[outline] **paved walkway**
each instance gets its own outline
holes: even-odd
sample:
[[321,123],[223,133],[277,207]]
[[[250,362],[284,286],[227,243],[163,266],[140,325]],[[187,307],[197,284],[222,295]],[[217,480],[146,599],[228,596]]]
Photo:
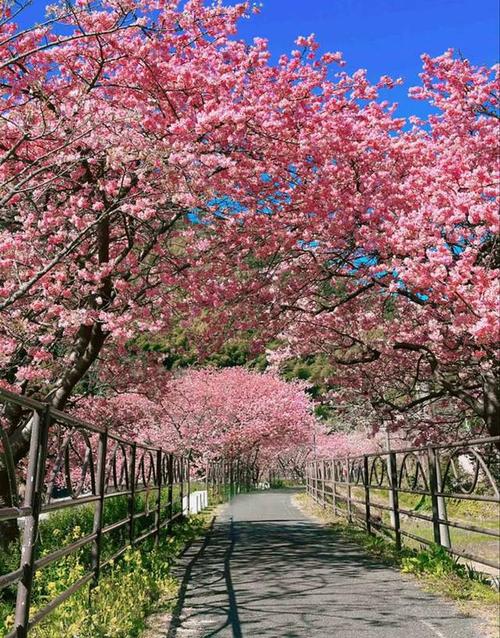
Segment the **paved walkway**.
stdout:
[[179,576],[182,580],[180,596],[174,617],[168,626],[158,629],[157,637],[178,638],[475,638],[481,637],[478,622],[461,616],[452,604],[435,598],[419,589],[413,580],[365,555],[360,548],[338,537],[319,523],[312,521],[292,504],[292,492],[284,490],[241,495],[226,506],[206,538],[191,547],[184,557]]

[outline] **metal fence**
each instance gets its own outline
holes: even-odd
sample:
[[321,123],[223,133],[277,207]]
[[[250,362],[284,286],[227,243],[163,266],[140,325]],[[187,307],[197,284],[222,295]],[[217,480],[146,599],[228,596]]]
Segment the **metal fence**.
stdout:
[[[94,425],[74,418],[43,403],[0,390],[0,400],[4,415],[13,410],[24,424],[27,453],[25,459],[15,464],[4,424],[0,424],[0,461],[10,487],[9,502],[0,503],[0,532],[14,522],[22,529],[20,568],[0,576],[0,589],[17,585],[17,601],[15,607],[15,628],[6,638],[23,637],[50,612],[88,583],[97,584],[101,570],[133,547],[149,538],[158,539],[163,528],[169,531],[175,520],[183,515],[183,498],[190,493],[189,463],[186,459],[156,448],[125,439]],[[91,557],[88,571],[68,588],[30,616],[30,604],[35,573],[83,548],[90,548]],[[39,553],[39,523],[52,512],[85,505],[93,508],[92,532],[44,556]],[[105,517],[106,508],[112,499],[126,500],[124,518],[107,523]],[[120,538],[119,550],[110,555],[102,557],[103,543],[110,534]],[[218,473],[217,481],[225,479]]]
[[471,441],[376,453],[356,457],[314,461],[307,466],[306,488],[309,495],[321,506],[331,508],[335,516],[345,517],[350,523],[361,525],[370,533],[379,532],[391,537],[400,549],[403,541],[428,545],[436,543],[458,558],[473,561],[475,567],[498,577],[500,540],[499,526],[500,516],[499,482],[500,474],[500,436]]
[[213,461],[207,465],[205,479],[207,492],[211,495],[213,500],[223,501],[241,492],[251,490],[255,482],[254,473],[250,464],[243,459],[222,459]]

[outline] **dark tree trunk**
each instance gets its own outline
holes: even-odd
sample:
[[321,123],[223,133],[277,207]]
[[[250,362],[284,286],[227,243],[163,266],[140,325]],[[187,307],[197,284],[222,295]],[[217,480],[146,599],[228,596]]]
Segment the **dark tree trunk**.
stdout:
[[[0,549],[6,549],[11,543],[19,541],[19,532],[16,518],[12,520],[5,520],[0,523]],[[0,507],[14,507],[16,504],[12,497],[11,487],[8,474],[5,470],[0,470]]]
[[[108,335],[102,328],[101,324],[96,322],[92,325],[81,325],[77,333],[67,368],[55,384],[50,402],[52,406],[60,410],[64,409],[69,398],[78,382],[82,379],[99,356]],[[21,410],[18,415],[13,414],[11,419],[12,425],[9,441],[13,461],[16,466],[26,457],[29,449],[31,434],[32,419],[22,422]],[[101,265],[109,261],[110,230],[109,217],[105,216],[98,225],[97,230],[98,260]],[[0,507],[11,507],[15,505],[12,495],[12,487],[9,480],[9,475],[1,461],[0,455]],[[0,548],[4,548],[18,538],[18,531],[17,520],[11,521],[0,521]],[[96,293],[104,299],[104,306],[111,300],[112,286],[111,276],[107,276],[102,282]],[[95,300],[90,301],[95,309]]]
[[[500,436],[500,387],[498,377],[492,372],[486,376],[484,383],[484,388],[483,415],[489,435],[492,436]],[[500,448],[500,442],[496,446]]]

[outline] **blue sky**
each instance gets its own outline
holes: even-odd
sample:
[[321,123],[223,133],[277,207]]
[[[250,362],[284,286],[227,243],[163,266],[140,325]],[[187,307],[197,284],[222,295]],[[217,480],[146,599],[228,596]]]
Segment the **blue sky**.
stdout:
[[450,47],[458,50],[473,62],[490,66],[499,60],[499,0],[264,0],[264,6],[261,14],[243,23],[240,32],[247,40],[256,35],[268,38],[274,57],[290,50],[297,35],[315,33],[323,51],[342,51],[348,64],[344,69],[351,72],[359,68],[367,68],[370,79],[375,80],[385,74],[405,78],[405,86],[391,91],[392,99],[400,104],[400,114],[422,113],[423,104],[406,98],[407,87],[418,83],[422,52],[437,56]]
[[[274,59],[294,48],[294,41],[297,36],[315,33],[323,51],[343,51],[348,64],[345,68],[349,73],[359,68],[366,68],[372,81],[384,74],[406,78],[406,86],[390,91],[391,99],[400,102],[400,115],[423,114],[426,105],[409,100],[406,96],[408,86],[418,83],[421,52],[437,55],[451,47],[459,50],[474,63],[492,65],[498,60],[499,44],[499,0],[265,0],[261,14],[241,23],[240,36],[249,41],[255,36],[268,38]],[[43,19],[45,0],[35,0],[22,19],[23,26]]]

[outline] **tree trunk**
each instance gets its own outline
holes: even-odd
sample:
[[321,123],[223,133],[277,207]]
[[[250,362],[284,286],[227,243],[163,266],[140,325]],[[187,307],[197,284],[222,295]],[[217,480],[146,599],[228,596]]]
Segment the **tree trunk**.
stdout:
[[[486,423],[489,436],[500,436],[500,387],[495,374],[492,372],[486,376],[484,383],[483,417]],[[500,447],[500,443],[497,443],[497,447]]]
[[[91,366],[97,359],[103,347],[108,335],[102,328],[101,323],[97,322],[91,325],[81,324],[75,339],[68,367],[56,382],[50,402],[53,407],[63,410],[75,387],[88,371]],[[22,422],[21,410],[18,418],[14,418],[13,428],[9,436],[8,446],[12,456],[12,460],[16,466],[26,457],[29,449],[31,435],[32,419]],[[109,217],[105,216],[99,223],[97,229],[98,260],[100,265],[109,262],[110,228]],[[11,507],[15,505],[12,494],[8,471],[0,463],[0,506]],[[18,531],[17,520],[0,522],[0,548],[4,549],[14,540],[18,539]],[[104,299],[105,304],[111,300],[112,284],[111,277],[107,276],[102,282],[96,293]],[[91,302],[95,309],[96,305],[94,298]]]
[[[19,540],[19,532],[16,518],[12,520],[8,520],[0,522],[0,550],[6,550],[10,544]],[[16,504],[12,497],[11,487],[7,471],[0,469],[0,507],[14,507]]]

